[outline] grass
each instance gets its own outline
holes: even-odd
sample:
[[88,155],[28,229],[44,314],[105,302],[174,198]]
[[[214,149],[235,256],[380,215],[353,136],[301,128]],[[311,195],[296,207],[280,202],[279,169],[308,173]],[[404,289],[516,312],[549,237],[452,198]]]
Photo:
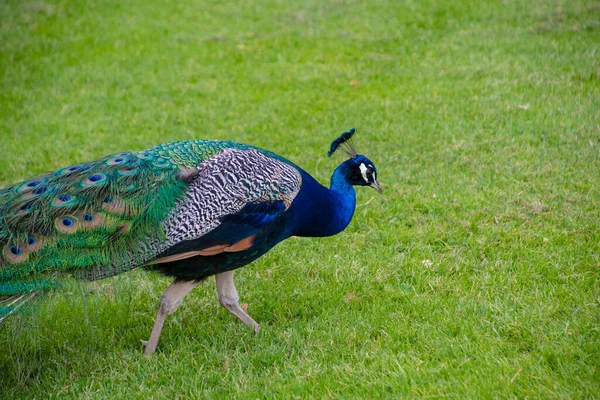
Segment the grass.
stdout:
[[334,238],[289,240],[235,275],[240,295],[263,330],[256,336],[218,306],[212,280],[197,288],[167,323],[156,355],[144,359],[139,339],[149,336],[157,303],[169,280],[141,271],[47,295],[30,309],[0,326],[0,398],[427,398],[596,398],[600,392],[600,57],[600,3],[591,0],[489,1],[268,1],[29,1],[0,0],[0,183],[6,185],[35,174],[120,151],[145,148],[157,143],[194,138],[232,139],[265,147],[292,160],[325,183],[338,161],[324,158],[330,141],[347,128],[356,127],[358,148],[376,163],[385,195],[358,189],[358,207],[349,229]]

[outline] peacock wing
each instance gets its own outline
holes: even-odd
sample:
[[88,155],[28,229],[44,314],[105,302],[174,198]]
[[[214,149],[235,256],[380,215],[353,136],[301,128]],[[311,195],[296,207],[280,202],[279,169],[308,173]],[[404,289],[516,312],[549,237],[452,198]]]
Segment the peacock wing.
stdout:
[[191,183],[183,201],[165,222],[168,247],[151,263],[162,263],[175,261],[200,255],[205,256],[215,255],[224,252],[234,252],[246,250],[253,246],[253,236],[266,227],[287,210],[300,190],[302,179],[300,174],[294,166],[254,149],[227,149],[198,166],[199,172]]

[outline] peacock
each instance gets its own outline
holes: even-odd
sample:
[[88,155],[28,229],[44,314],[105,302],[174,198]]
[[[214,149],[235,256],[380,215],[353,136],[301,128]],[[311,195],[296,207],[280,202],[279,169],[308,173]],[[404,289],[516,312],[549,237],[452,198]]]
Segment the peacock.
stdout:
[[366,157],[357,153],[351,139],[356,130],[352,129],[331,142],[328,157],[339,148],[349,156],[333,172],[329,188],[324,187],[300,167],[280,156],[260,148],[232,141],[202,140],[181,141],[158,145],[146,150],[114,154],[92,162],[81,163],[39,176],[0,190],[0,321],[12,313],[37,293],[60,287],[66,273],[85,281],[110,277],[141,266],[174,278],[162,296],[150,338],[144,342],[146,355],[152,354],[156,349],[166,316],[175,311],[189,292],[203,280],[214,274],[220,304],[243,323],[258,332],[261,327],[238,305],[239,298],[233,279],[233,272],[260,257],[281,241],[292,236],[321,237],[334,235],[344,230],[351,221],[356,205],[354,186],[369,186],[381,193],[375,164]]

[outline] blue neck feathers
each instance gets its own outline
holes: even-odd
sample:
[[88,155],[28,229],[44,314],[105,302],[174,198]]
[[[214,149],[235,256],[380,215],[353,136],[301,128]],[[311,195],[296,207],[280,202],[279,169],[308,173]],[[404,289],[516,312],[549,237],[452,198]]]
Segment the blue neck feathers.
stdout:
[[348,181],[347,175],[349,166],[343,162],[334,172],[331,178],[330,190],[323,186],[308,174],[302,170],[303,186],[293,203],[291,211],[294,219],[292,235],[316,237],[334,235],[344,230],[351,221],[356,206],[356,197],[354,188]]

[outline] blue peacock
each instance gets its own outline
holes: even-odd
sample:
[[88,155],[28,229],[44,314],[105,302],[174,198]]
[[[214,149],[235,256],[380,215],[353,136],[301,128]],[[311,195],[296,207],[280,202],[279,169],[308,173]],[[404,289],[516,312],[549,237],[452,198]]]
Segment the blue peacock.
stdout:
[[175,279],[162,296],[149,340],[144,341],[146,355],[155,351],[166,316],[174,311],[193,288],[209,276],[215,275],[219,303],[245,324],[258,331],[260,326],[239,306],[233,271],[255,260],[283,240],[292,236],[319,237],[334,235],[345,229],[351,221],[356,205],[354,186],[369,186],[381,192],[374,163],[356,152],[351,140],[355,129],[344,133],[331,144],[328,157],[341,148],[349,157],[334,170],[329,190],[295,164],[275,154],[257,147],[231,141],[183,141],[159,145],[143,151],[118,153],[92,162],[78,164],[45,174],[0,190],[0,321],[12,313],[38,292],[60,287],[66,273],[82,279],[94,280],[113,276],[140,266],[158,271]]

